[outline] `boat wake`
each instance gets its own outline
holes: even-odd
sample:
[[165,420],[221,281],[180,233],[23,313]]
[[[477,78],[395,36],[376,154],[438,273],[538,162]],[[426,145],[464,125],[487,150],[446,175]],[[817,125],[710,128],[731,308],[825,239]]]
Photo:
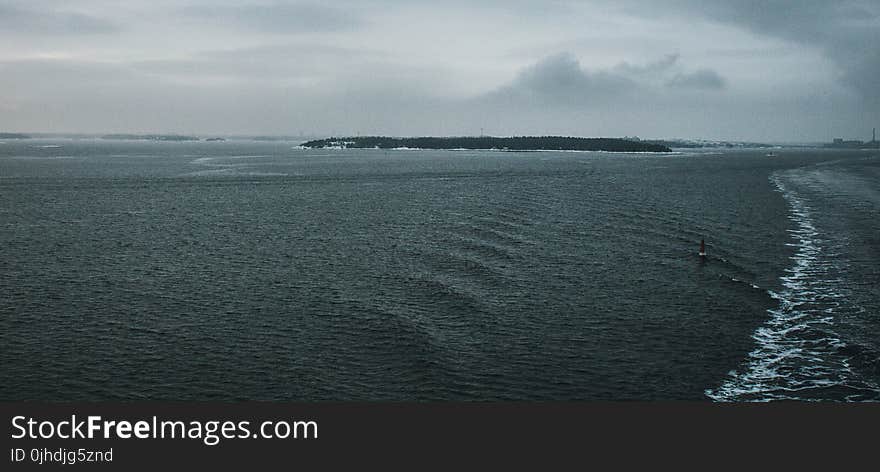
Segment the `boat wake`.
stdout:
[[863,310],[849,302],[840,275],[844,265],[831,242],[823,238],[813,220],[812,209],[807,202],[785,184],[778,175],[772,175],[771,180],[790,206],[790,218],[796,227],[789,232],[795,240],[796,253],[792,258],[794,264],[781,279],[783,289],[779,292],[769,292],[779,305],[769,310],[770,319],[752,335],[757,345],[749,355],[741,371],[732,371],[719,388],[704,393],[714,401],[770,401],[774,400],[835,401],[863,401],[880,399],[880,387],[857,374],[851,367],[852,352],[859,350],[843,341],[835,331],[835,319]]

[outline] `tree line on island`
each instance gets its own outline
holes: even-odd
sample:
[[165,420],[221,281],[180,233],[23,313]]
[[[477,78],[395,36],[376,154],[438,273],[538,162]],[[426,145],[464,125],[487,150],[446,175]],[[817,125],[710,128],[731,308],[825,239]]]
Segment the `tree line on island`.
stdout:
[[493,137],[489,136],[471,137],[402,137],[364,136],[362,137],[334,137],[304,142],[301,146],[307,148],[365,148],[388,149],[402,148],[448,150],[453,149],[526,151],[541,150],[633,152],[671,152],[670,148],[664,145],[618,138],[591,138],[550,136]]

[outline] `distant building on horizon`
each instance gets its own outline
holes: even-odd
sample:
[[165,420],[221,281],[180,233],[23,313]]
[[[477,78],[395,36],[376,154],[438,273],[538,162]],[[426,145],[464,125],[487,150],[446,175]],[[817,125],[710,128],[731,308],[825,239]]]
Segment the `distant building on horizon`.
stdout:
[[871,141],[865,142],[858,140],[845,140],[842,138],[834,138],[832,143],[824,145],[829,148],[854,149],[880,149],[880,142],[877,141],[876,136],[876,128],[872,128],[872,137]]

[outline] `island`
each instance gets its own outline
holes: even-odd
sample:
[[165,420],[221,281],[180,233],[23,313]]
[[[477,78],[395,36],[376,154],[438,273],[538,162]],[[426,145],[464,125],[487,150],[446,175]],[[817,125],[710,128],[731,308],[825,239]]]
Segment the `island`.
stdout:
[[199,141],[198,137],[170,134],[165,135],[151,134],[142,135],[140,134],[109,134],[101,137],[102,139],[115,140],[140,140],[163,141]]
[[206,142],[225,142],[226,140],[225,138],[219,137],[213,137],[205,139]]
[[751,142],[697,140],[672,139],[674,140],[646,140],[642,142],[663,145],[672,148],[683,148],[687,149],[708,148],[770,148],[776,146],[771,144]]
[[28,135],[20,133],[16,133],[0,132],[0,139],[29,139],[32,138]]
[[494,137],[489,136],[471,137],[404,137],[366,136],[362,137],[334,137],[310,141],[300,144],[303,148],[363,149],[367,148],[382,149],[476,150],[529,151],[542,151],[546,150],[565,151],[651,152],[671,152],[670,148],[664,145],[617,138],[593,138],[550,136]]

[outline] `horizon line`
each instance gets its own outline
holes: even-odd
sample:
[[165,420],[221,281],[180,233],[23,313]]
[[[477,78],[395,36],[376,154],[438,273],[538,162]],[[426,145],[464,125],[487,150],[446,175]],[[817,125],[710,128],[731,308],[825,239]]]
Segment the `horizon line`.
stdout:
[[[208,138],[215,137],[244,138],[264,137],[269,138],[347,138],[370,137],[405,138],[427,137],[442,138],[482,137],[491,138],[518,137],[556,137],[614,139],[627,139],[673,141],[696,141],[742,143],[771,144],[799,144],[830,143],[834,139],[841,139],[836,136],[830,140],[817,139],[813,140],[762,140],[738,138],[675,137],[642,137],[638,135],[611,136],[591,135],[537,134],[520,134],[498,135],[488,134],[459,135],[447,134],[443,135],[419,134],[400,135],[394,134],[365,134],[361,133],[351,134],[321,134],[315,133],[297,134],[230,132],[206,132],[202,133],[142,131],[82,132],[58,131],[16,131],[0,130],[0,134],[18,134],[42,137],[89,137],[100,138],[106,136],[121,135],[144,136],[180,136],[196,138],[204,137]],[[846,140],[859,138],[842,138]]]

